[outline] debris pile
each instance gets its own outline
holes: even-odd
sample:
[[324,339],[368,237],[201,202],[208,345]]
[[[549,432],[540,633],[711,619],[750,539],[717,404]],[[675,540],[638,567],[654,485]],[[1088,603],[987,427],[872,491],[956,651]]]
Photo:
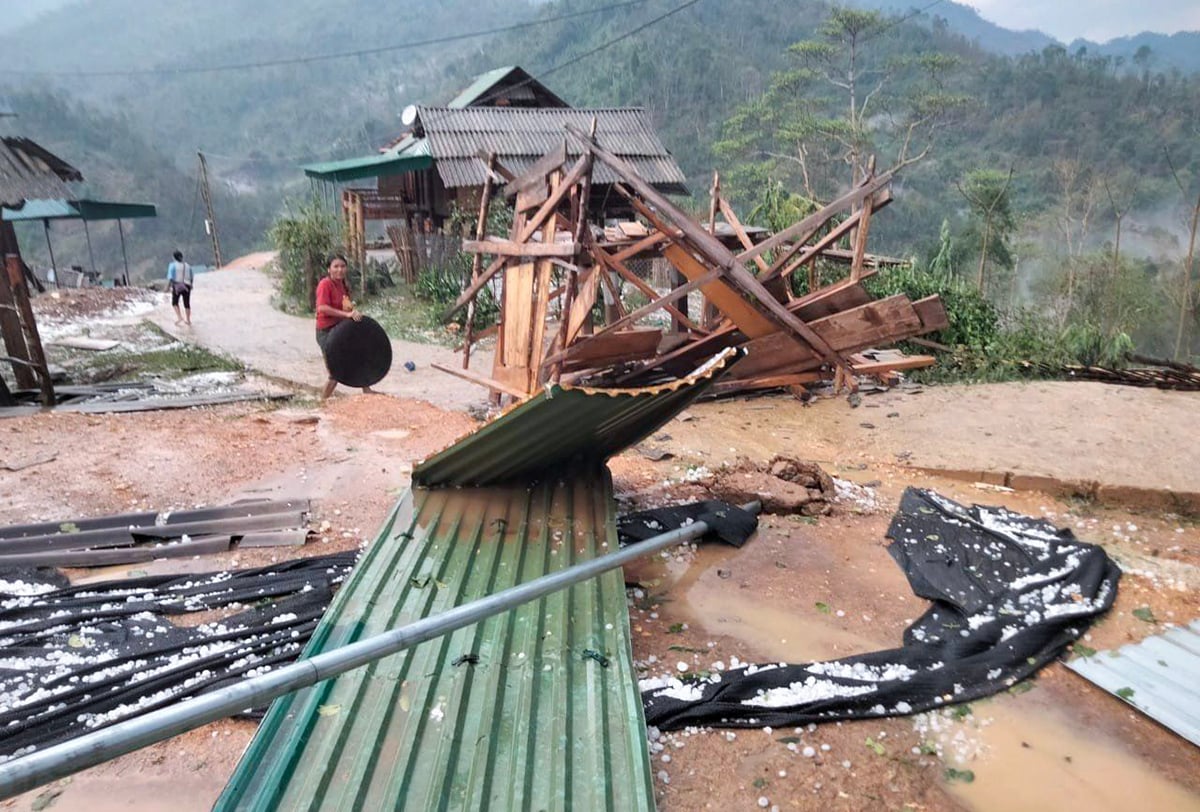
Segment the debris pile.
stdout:
[[[154,575],[73,587],[51,570],[6,570],[0,581],[0,763],[44,747],[267,671],[298,657],[332,598],[334,589],[351,571],[358,554],[352,552],[294,560],[261,568],[188,575]],[[191,627],[171,623],[169,616],[226,609],[221,618]]]
[[[931,356],[871,358],[868,349],[945,328],[946,312],[937,295],[912,302],[903,294],[872,301],[862,282],[894,259],[868,255],[865,244],[872,214],[891,202],[891,174],[869,175],[842,197],[756,245],[714,183],[709,224],[694,221],[640,176],[632,166],[576,127],[566,127],[573,144],[551,151],[519,177],[485,156],[493,174],[506,181],[499,193],[516,199],[514,222],[508,238],[483,235],[463,242],[465,250],[476,254],[471,283],[444,316],[468,308],[463,369],[438,368],[488,387],[497,401],[504,395],[522,401],[548,383],[577,383],[601,388],[655,385],[687,373],[722,349],[739,346],[747,355],[712,392],[716,393],[801,385],[827,379],[853,390],[859,374],[881,374],[932,364]],[[590,178],[597,163],[618,180],[613,187],[640,221],[622,227],[599,228],[589,224]],[[497,324],[477,334],[473,332],[475,300],[486,285],[499,283]],[[677,282],[663,294],[629,267],[634,259],[651,259],[667,265]],[[490,375],[469,369],[471,345],[483,335],[495,333],[498,342]],[[631,311],[623,306],[620,287],[627,283],[648,301]],[[819,268],[841,263],[848,276],[823,285]],[[809,292],[796,296],[793,275],[806,271]],[[702,314],[689,313],[687,298],[695,291],[703,298]],[[483,190],[479,222],[485,222],[492,191],[490,182]],[[659,324],[667,316],[672,323],[665,331]],[[726,221],[717,229],[718,212]]]
[[717,499],[736,504],[760,499],[763,512],[773,514],[815,516],[828,514],[837,495],[834,481],[819,465],[784,455],[777,455],[764,465],[743,459],[714,473],[709,473],[697,482],[707,488]]
[[308,500],[253,500],[225,506],[161,513],[150,511],[68,521],[18,525],[0,528],[0,571],[18,567],[93,567],[226,552],[233,546],[303,546],[308,535],[307,524],[310,507]]
[[793,726],[812,722],[905,715],[978,699],[1011,687],[1056,658],[1114,603],[1120,571],[1101,547],[1077,541],[1068,530],[996,507],[963,506],[930,491],[908,488],[887,534],[894,541],[887,550],[904,570],[915,593],[932,601],[930,608],[905,631],[903,647],[829,661],[797,665],[782,663],[742,665],[708,675],[670,674],[642,681],[647,723],[664,730],[700,725],[740,727]]

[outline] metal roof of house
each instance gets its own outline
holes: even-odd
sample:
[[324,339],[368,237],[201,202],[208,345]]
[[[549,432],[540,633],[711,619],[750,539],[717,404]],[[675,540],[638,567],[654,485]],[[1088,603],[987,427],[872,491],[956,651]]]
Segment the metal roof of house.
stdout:
[[1200,620],[1194,620],[1188,626],[1176,627],[1137,643],[1086,657],[1077,657],[1068,662],[1067,666],[1104,690],[1117,696],[1192,743],[1200,746],[1200,700],[1195,687],[1200,681]]
[[539,81],[518,66],[505,66],[481,74],[445,106],[455,108],[488,105],[501,101],[511,104],[566,108],[570,106]]
[[553,385],[513,407],[453,445],[413,467],[413,482],[427,486],[492,484],[542,476],[580,458],[602,460],[639,441],[666,423],[708,388],[742,355],[732,347],[716,355],[690,376],[662,386],[633,389],[598,389]]
[[[475,810],[562,809],[650,810],[655,807],[644,719],[633,666],[622,572],[614,571],[277,700],[271,707],[214,810],[470,809]],[[361,640],[617,548],[611,479],[602,465],[591,464],[538,485],[479,489],[416,489],[404,497],[314,632],[306,656]]]
[[54,155],[30,139],[17,136],[0,136],[0,206],[18,207],[27,199],[38,199],[71,198],[71,192],[64,181],[82,181],[83,177],[79,170]]
[[100,201],[85,199],[75,200],[52,199],[48,200],[26,200],[25,205],[19,209],[3,208],[2,219],[8,221],[22,221],[60,219],[78,219],[89,221],[148,218],[157,216],[156,207],[152,204]]
[[[686,193],[685,175],[658,137],[642,108],[593,109],[486,107],[451,108],[419,106],[416,132],[427,140],[438,172],[446,187],[481,186],[485,181],[485,167],[477,156],[479,152],[494,152],[507,168],[518,173],[544,155],[568,140],[568,154],[579,155],[579,147],[568,139],[564,127],[568,123],[588,132],[593,116],[597,123],[596,137],[600,145],[629,162],[645,180],[668,193]],[[593,184],[610,184],[620,179],[607,167],[598,163],[594,169]]]
[[433,164],[427,150],[397,150],[384,153],[341,160],[309,164],[301,167],[307,177],[332,182],[344,182],[368,178],[395,175],[428,168]]

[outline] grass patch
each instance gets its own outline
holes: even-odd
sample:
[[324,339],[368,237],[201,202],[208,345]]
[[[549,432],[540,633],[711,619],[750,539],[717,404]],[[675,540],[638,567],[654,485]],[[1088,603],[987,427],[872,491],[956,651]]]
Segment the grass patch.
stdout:
[[412,287],[402,282],[382,295],[372,298],[361,306],[361,311],[381,324],[390,338],[428,344],[455,346],[458,342],[457,334],[450,331],[440,322],[439,317],[443,307],[418,297]]
[[196,345],[179,342],[152,323],[147,321],[139,325],[140,343],[151,345],[143,349],[127,349],[119,348],[104,352],[81,354],[71,365],[71,378],[79,383],[137,380],[149,378],[174,379],[205,372],[243,372],[245,367],[236,359],[215,353]]

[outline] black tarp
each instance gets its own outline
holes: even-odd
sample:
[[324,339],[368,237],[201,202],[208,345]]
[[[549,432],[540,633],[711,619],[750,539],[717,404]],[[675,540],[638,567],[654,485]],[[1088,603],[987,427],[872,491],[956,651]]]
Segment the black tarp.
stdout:
[[680,505],[655,508],[624,515],[618,518],[617,525],[619,540],[622,545],[646,540],[666,532],[684,527],[694,522],[704,521],[710,529],[705,538],[715,539],[735,547],[741,547],[755,532],[758,522],[757,515],[732,504],[715,499]]
[[[353,552],[285,561],[268,567],[203,574],[152,576],[70,587],[53,570],[0,571],[0,762],[272,669],[297,658],[332,598],[334,588],[351,571],[358,554]],[[236,614],[193,626],[173,624],[166,616],[220,609],[232,609]]]
[[905,572],[915,594],[933,601],[929,609],[905,631],[903,647],[817,663],[748,665],[693,682],[667,677],[642,681],[647,723],[664,730],[692,725],[739,727],[798,725],[802,723],[902,715],[978,699],[1013,686],[1061,654],[1114,602],[1120,571],[1100,547],[1078,541],[1068,530],[1000,508],[976,506],[967,508],[928,490],[908,489],[889,528],[889,552]]

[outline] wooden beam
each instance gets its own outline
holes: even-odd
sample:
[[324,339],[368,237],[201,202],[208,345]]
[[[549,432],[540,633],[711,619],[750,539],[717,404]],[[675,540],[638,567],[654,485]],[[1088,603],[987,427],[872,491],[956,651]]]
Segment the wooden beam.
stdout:
[[[822,338],[796,317],[765,288],[732,254],[720,241],[706,232],[638,176],[635,171],[618,158],[606,153],[598,147],[593,147],[601,158],[623,177],[627,177],[640,194],[661,211],[667,213],[683,231],[688,241],[713,264],[726,269],[726,279],[763,305],[764,310],[759,312],[797,342],[811,346],[829,363],[844,367],[846,362]],[[657,220],[644,204],[630,196],[631,203],[645,216]]]
[[[487,174],[481,195],[479,212],[475,232],[476,240],[482,239],[486,233],[487,220],[492,192],[492,180],[496,163],[496,156],[494,152],[488,154],[486,163]],[[466,317],[464,349],[462,368],[469,368],[470,353],[473,340],[475,309],[475,300],[473,297],[468,304]],[[473,284],[480,274],[482,263],[482,255],[478,254],[472,258],[472,268],[471,279]]]
[[744,262],[792,240],[799,235],[806,233],[813,233],[839,211],[853,205],[882,188],[891,182],[893,174],[889,172],[872,179],[867,177],[859,186],[815,212],[737,256],[740,261]]
[[662,331],[656,328],[636,328],[638,329],[605,332],[586,342],[579,342],[568,348],[562,362],[563,368],[568,371],[585,368],[597,368],[627,361],[636,361],[651,357],[657,354],[659,344],[662,338]]
[[712,270],[702,278],[690,281],[682,286],[636,310],[629,313],[612,323],[604,327],[601,331],[589,336],[585,336],[573,344],[568,341],[569,347],[548,358],[547,363],[556,361],[566,357],[577,345],[592,341],[612,331],[617,330],[647,315],[660,309],[664,309],[666,305],[684,296],[705,284],[719,278],[721,272],[717,270]]
[[457,369],[434,362],[429,365],[438,370],[471,382],[505,393],[522,400],[526,399],[529,395],[521,390],[468,369]]
[[494,255],[512,257],[528,257],[541,258],[556,257],[560,258],[573,257],[579,250],[578,244],[574,242],[532,243],[519,243],[506,240],[463,240],[463,251],[469,253]]
[[545,182],[546,176],[556,169],[560,169],[567,159],[566,146],[564,142],[542,156],[528,169],[505,185],[501,191],[504,197],[512,197],[522,190],[530,188],[540,182]]
[[621,249],[612,255],[615,260],[623,262],[652,247],[670,239],[668,235],[661,232],[655,231],[631,245]]
[[[747,234],[732,208],[724,199],[718,199],[719,206],[723,215],[733,230],[740,243],[747,249],[753,248],[754,244]],[[765,260],[759,254],[752,257],[762,272],[767,272],[769,267]],[[714,233],[710,228],[710,233]]]
[[[651,299],[659,298],[660,294],[642,280],[622,263],[617,261],[602,248],[593,244],[592,253],[608,267],[619,274],[636,287],[645,295]],[[705,332],[693,322],[683,313],[672,305],[667,305],[663,307],[688,328],[697,332]]]
[[18,253],[9,253],[4,258],[12,297],[21,319],[30,360],[37,375],[43,405],[48,408],[55,405],[53,385],[40,339],[25,280],[22,260]]
[[752,338],[777,332],[775,325],[742,297],[739,292],[721,280],[725,272],[723,268],[710,269],[694,257],[677,242],[664,248],[663,253],[672,266],[687,278],[693,281],[705,279],[715,273],[717,278],[703,282],[702,293],[745,334]]

